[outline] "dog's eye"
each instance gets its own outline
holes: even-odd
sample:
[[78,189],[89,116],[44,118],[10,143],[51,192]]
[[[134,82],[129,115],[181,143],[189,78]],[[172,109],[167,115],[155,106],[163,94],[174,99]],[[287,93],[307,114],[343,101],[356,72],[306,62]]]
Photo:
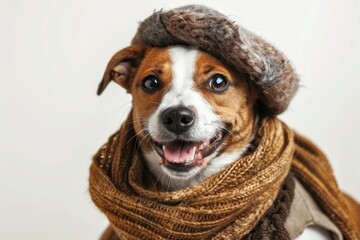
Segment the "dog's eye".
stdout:
[[147,92],[152,92],[160,88],[160,82],[156,76],[152,75],[151,75],[149,76],[148,76],[143,80],[142,85],[143,90]]
[[218,92],[222,92],[226,90],[228,86],[228,82],[224,75],[218,74],[214,74],[208,81],[207,88],[212,91]]

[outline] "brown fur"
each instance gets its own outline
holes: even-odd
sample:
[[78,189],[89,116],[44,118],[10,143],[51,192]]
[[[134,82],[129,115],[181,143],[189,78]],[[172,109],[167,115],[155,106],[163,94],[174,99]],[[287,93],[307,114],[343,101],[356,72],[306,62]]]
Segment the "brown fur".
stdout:
[[[140,131],[142,130],[144,121],[153,113],[160,103],[163,97],[170,87],[171,79],[172,81],[171,62],[170,57],[168,53],[167,48],[149,48],[146,52],[145,56],[140,65],[134,78],[132,86],[131,93],[133,97],[133,112],[134,124],[135,130],[139,137],[143,139],[144,133]],[[145,92],[141,88],[142,82],[148,75],[154,75],[158,77],[161,81],[163,85],[160,90],[150,94]],[[149,142],[145,142],[145,148],[149,148]]]
[[[195,79],[198,88],[207,101],[212,105],[215,112],[223,121],[229,124],[229,135],[225,144],[224,151],[229,152],[243,148],[250,140],[255,130],[255,116],[254,105],[258,95],[244,77],[232,70],[217,59],[210,55],[204,52],[200,52],[197,57]],[[203,83],[215,74],[223,74],[230,82],[231,86],[222,94],[214,94],[203,87]]]
[[[255,131],[255,114],[254,107],[258,96],[256,91],[246,78],[225,65],[220,61],[206,52],[199,51],[195,65],[195,72],[193,78],[196,88],[213,107],[215,112],[223,122],[227,123],[230,133],[224,144],[222,151],[229,152],[243,148],[249,142]],[[133,97],[133,115],[135,132],[138,134],[142,146],[145,151],[152,147],[149,141],[141,141],[147,136],[142,130],[146,120],[155,110],[160,103],[164,95],[171,87],[172,74],[171,61],[168,51],[169,47],[163,48],[148,48],[136,46],[131,46],[116,53],[110,61],[105,74],[108,73],[109,78],[103,77],[107,85],[112,76],[114,81],[126,89]],[[213,74],[221,74],[226,77],[230,83],[230,87],[224,92],[220,94],[214,93],[208,90],[204,85]],[[161,79],[162,85],[160,90],[150,94],[145,92],[141,88],[142,82],[148,75],[154,75]],[[124,62],[129,63],[123,66],[128,67],[127,72],[119,72],[119,65],[124,64]],[[104,82],[99,85],[104,87]]]

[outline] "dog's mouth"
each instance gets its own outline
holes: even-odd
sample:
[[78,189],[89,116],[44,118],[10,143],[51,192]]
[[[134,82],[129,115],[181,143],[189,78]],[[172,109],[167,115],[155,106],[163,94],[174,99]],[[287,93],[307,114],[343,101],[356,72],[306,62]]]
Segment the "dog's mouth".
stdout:
[[215,152],[223,142],[226,136],[225,132],[220,131],[216,134],[214,138],[202,142],[196,141],[188,141],[178,140],[170,142],[163,143],[157,142],[153,140],[153,144],[156,151],[162,159],[161,165],[162,163],[165,167],[172,171],[185,173],[196,167],[204,168],[209,160],[209,158],[207,158]]

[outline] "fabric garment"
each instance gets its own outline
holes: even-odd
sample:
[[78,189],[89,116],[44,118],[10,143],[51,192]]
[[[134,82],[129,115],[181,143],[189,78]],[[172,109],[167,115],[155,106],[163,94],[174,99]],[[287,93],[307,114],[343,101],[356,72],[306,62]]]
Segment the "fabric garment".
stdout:
[[347,195],[341,192],[337,184],[328,160],[322,151],[308,139],[295,132],[295,152],[292,161],[292,171],[295,173],[295,177],[299,180],[323,211],[330,219],[341,231],[345,239],[360,239],[360,235],[359,231],[360,227],[360,206],[357,202]]
[[[262,218],[251,232],[241,239],[248,240],[257,240],[255,239],[263,240],[267,239],[288,240],[292,239],[289,234],[285,226],[285,222],[290,211],[290,207],[294,196],[295,188],[295,181],[292,173],[290,173],[285,180],[281,187],[277,197],[274,202],[272,206]],[[102,234],[101,240],[123,240],[116,233],[110,225],[107,230]]]
[[291,171],[290,172],[279,190],[276,198],[272,205],[267,211],[261,218],[257,224],[251,231],[251,232],[242,238],[242,240],[264,240],[268,239],[285,240],[290,240],[292,239],[287,229],[285,224],[289,215],[292,204],[294,198],[295,186],[295,180]]
[[294,199],[291,206],[289,215],[285,223],[285,227],[289,233],[290,239],[295,239],[301,235],[306,228],[313,226],[320,230],[329,232],[329,234],[332,240],[343,240],[343,237],[339,229],[325,214],[307,191],[299,181],[295,179],[295,184]]
[[[323,234],[331,240],[343,240],[343,237],[339,229],[323,212],[316,203],[315,201],[297,179],[294,180],[294,194],[290,209],[284,208],[284,211],[290,211],[286,219],[284,226],[289,239],[300,239],[299,236],[303,234],[304,230],[310,227],[313,227],[313,231],[318,232],[318,234]],[[103,234],[101,240],[122,240],[117,235],[110,225],[107,230]],[[276,231],[278,230],[268,225],[267,231],[263,231],[260,239],[272,239],[271,230]],[[254,239],[252,234],[248,234],[244,239]],[[268,219],[263,220],[259,220],[264,222]],[[276,200],[279,200],[279,194]],[[283,184],[282,189],[285,188]]]
[[358,228],[360,224],[354,216],[359,213],[348,211],[359,207],[355,201],[350,200],[341,193],[337,186],[329,164],[324,155],[308,140],[295,133],[278,119],[269,117],[262,120],[259,132],[261,140],[255,151],[241,158],[222,171],[210,177],[200,184],[195,186],[172,192],[165,192],[156,184],[156,180],[149,174],[138,150],[137,142],[132,127],[132,112],[118,133],[111,136],[108,143],[104,145],[94,157],[90,170],[90,194],[95,204],[108,218],[117,235],[126,239],[239,239],[250,233],[273,204],[281,186],[291,167],[296,176],[311,194],[327,215],[339,228],[346,239],[359,239]]

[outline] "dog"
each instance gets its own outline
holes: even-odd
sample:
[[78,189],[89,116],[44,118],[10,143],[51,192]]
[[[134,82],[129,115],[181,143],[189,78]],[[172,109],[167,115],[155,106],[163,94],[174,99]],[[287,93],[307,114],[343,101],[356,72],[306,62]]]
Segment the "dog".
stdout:
[[[286,110],[298,87],[298,78],[290,63],[283,54],[261,38],[239,26],[222,14],[204,6],[190,5],[167,11],[155,12],[141,23],[131,45],[115,54],[108,64],[103,78],[98,87],[99,96],[111,81],[117,83],[132,95],[132,111],[126,123],[120,130],[123,135],[114,134],[95,156],[91,169],[90,192],[96,204],[109,218],[112,225],[104,234],[104,239],[118,239],[115,230],[133,237],[143,230],[146,236],[153,236],[152,227],[158,226],[157,234],[162,234],[167,224],[162,222],[163,214],[138,212],[137,204],[151,212],[154,199],[160,199],[158,209],[166,209],[169,218],[169,212],[184,211],[188,198],[174,210],[172,205],[177,197],[176,192],[191,187],[211,192],[211,199],[217,198],[217,192],[212,192],[213,188],[200,188],[207,179],[219,179],[215,175],[258,151],[262,137],[262,124]],[[293,169],[300,175],[291,178],[293,183],[293,198],[287,206],[280,225],[264,226],[264,233],[273,227],[287,233],[285,239],[340,239],[358,234],[354,223],[348,220],[351,213],[340,206],[348,203],[355,213],[359,209],[356,202],[339,191],[334,178],[328,178],[331,169],[323,155],[311,142],[291,131],[292,148],[300,156],[289,155],[287,164],[300,164]],[[153,175],[163,192],[150,192],[138,184],[146,182],[141,176],[138,183],[136,179],[139,174]],[[170,224],[172,228],[164,235],[187,228],[186,221],[179,227],[175,217]],[[136,143],[130,146],[138,145],[140,153],[128,151],[127,143],[136,137]],[[199,218],[191,203],[187,212],[179,218],[195,214],[194,220]],[[278,202],[271,200],[274,206],[285,206],[285,198],[280,198]],[[230,202],[242,196],[220,192],[225,196],[231,196]],[[286,165],[272,165],[286,174]],[[250,171],[250,182],[256,176],[256,167]],[[261,183],[267,182],[262,178],[276,175],[272,173],[255,180]],[[303,186],[297,177],[308,185],[318,181],[315,186]],[[118,138],[120,145],[115,154],[113,149]],[[318,176],[323,166],[327,172],[325,176]],[[318,202],[326,205],[326,213],[319,207]],[[146,162],[145,172],[139,160]],[[249,188],[245,186],[245,190],[253,191],[259,187]],[[115,170],[109,171],[115,160]],[[122,198],[127,199],[126,203],[117,201]],[[192,229],[199,229],[196,221]],[[310,191],[321,191],[321,196]],[[263,220],[270,224],[276,220]],[[116,175],[116,171],[121,172],[121,178]],[[277,211],[270,216],[279,216]],[[270,146],[270,153],[276,147]],[[281,187],[276,194],[286,188]],[[263,157],[256,155],[258,161]],[[261,193],[270,191],[260,189]],[[250,210],[250,217],[255,212]]]
[[[136,59],[137,66],[129,62],[121,62],[113,69],[115,81],[127,89],[133,96],[134,127],[141,144],[141,150],[151,172],[160,180],[163,187],[167,190],[176,190],[200,183],[209,176],[218,172],[242,156],[247,151],[257,129],[256,124],[257,115],[255,110],[256,92],[250,84],[239,74],[233,71],[211,55],[190,47],[178,46],[164,48],[128,49],[119,53],[119,57],[127,59]],[[132,82],[124,82],[124,76],[134,74]],[[235,98],[240,98],[242,101],[231,101]],[[138,54],[127,56],[129,52]]]
[[[124,87],[133,97],[134,128],[140,142],[140,147],[149,168],[166,190],[176,190],[198,184],[208,177],[220,171],[246,153],[249,148],[257,130],[257,120],[259,116],[256,111],[257,94],[254,88],[244,77],[237,73],[209,54],[191,47],[177,46],[162,48],[140,48],[135,45],[117,53],[115,58],[128,59],[112,68],[114,81]],[[241,101],[232,101],[235,97]]]
[[[139,140],[141,152],[151,174],[156,177],[165,191],[174,191],[201,183],[210,176],[219,172],[249,152],[256,144],[258,136],[258,124],[263,115],[257,105],[258,96],[257,92],[244,75],[235,71],[210,54],[192,47],[179,45],[162,48],[134,46],[123,49],[114,55],[108,66],[115,66],[109,70],[113,81],[126,89],[132,96],[134,123],[134,129]],[[307,228],[298,239],[305,239],[310,236],[319,239],[332,239],[329,233],[321,229]],[[99,87],[99,95],[108,83],[102,82]],[[124,60],[115,63],[120,59]]]

